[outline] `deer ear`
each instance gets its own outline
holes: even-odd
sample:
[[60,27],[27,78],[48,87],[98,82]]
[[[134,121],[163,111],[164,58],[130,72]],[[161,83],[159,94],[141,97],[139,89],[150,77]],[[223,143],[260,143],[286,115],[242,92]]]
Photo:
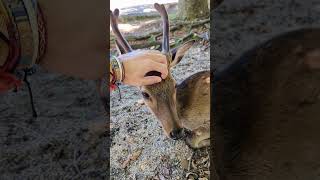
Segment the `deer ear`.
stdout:
[[179,63],[185,54],[193,45],[196,41],[194,40],[190,40],[192,41],[189,41],[185,43],[179,47],[178,48],[174,48],[171,52],[173,61],[170,63],[170,67],[173,67]]

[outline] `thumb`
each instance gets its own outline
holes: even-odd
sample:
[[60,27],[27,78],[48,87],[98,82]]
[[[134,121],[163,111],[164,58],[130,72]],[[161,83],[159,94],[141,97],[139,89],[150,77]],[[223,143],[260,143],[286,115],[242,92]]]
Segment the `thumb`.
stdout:
[[161,82],[162,78],[161,80],[161,77],[155,76],[146,76],[148,77],[144,77],[142,80],[141,85],[149,85]]

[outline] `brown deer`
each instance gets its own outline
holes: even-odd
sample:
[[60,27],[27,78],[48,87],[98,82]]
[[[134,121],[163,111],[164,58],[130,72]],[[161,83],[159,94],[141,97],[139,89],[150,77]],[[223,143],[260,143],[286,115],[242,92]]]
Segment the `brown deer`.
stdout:
[[320,179],[320,145],[319,141],[320,135],[320,42],[320,28],[304,28],[298,30],[294,30],[277,36],[249,50],[227,67],[214,73],[212,107],[215,123],[212,136],[215,142],[213,146],[215,157],[214,165],[221,180],[293,180]]
[[[173,139],[179,139],[184,137],[184,128],[192,132],[186,139],[187,144],[193,148],[199,148],[207,146],[210,144],[210,131],[209,127],[210,123],[210,72],[206,71],[198,72],[184,80],[181,84],[177,84],[171,74],[170,69],[171,68],[179,63],[187,51],[194,43],[194,41],[187,42],[180,47],[170,51],[169,38],[169,22],[167,12],[164,6],[156,3],[154,6],[161,16],[163,21],[163,32],[162,53],[166,55],[168,63],[168,68],[169,72],[168,76],[159,83],[147,86],[142,86],[140,89],[145,102],[161,123],[164,133],[169,137]],[[110,12],[110,20],[113,31],[117,39],[116,44],[126,53],[131,52],[132,49],[119,30],[117,25],[117,21],[119,14],[119,10],[115,8],[114,12]],[[161,75],[157,72],[150,72],[145,75]]]

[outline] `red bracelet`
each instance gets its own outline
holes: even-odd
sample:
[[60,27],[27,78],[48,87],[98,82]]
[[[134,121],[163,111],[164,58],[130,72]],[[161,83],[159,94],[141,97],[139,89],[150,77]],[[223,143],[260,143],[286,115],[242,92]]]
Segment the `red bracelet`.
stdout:
[[110,72],[111,77],[110,86],[110,91],[112,91],[116,89],[117,88],[116,83],[116,77],[114,72]]

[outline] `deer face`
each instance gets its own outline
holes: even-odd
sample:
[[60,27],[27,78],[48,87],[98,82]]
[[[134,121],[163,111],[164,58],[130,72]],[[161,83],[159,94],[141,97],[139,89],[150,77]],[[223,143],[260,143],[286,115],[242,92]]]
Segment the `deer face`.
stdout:
[[[168,60],[168,72],[169,70],[168,76],[159,83],[151,85],[141,87],[141,93],[143,97],[145,102],[160,122],[165,133],[169,137],[173,139],[179,139],[184,136],[182,129],[183,126],[181,121],[179,118],[177,109],[176,90],[177,86],[176,82],[171,73],[170,69],[174,66],[180,62],[184,55],[187,51],[193,45],[194,41],[189,41],[177,49],[172,50],[172,56],[167,56]],[[152,73],[149,74],[152,75]]]
[[159,83],[153,85],[145,86],[141,87],[141,93],[143,97],[145,102],[160,122],[165,133],[169,137],[174,139],[178,139],[182,136],[181,133],[182,125],[179,119],[176,107],[176,83],[170,73],[169,73],[166,79],[163,80]]
[[[160,14],[163,20],[163,32],[162,53],[167,56],[168,66],[168,76],[159,83],[147,86],[140,87],[141,93],[145,101],[148,106],[158,119],[160,122],[166,135],[173,139],[179,139],[183,137],[182,124],[179,118],[177,110],[176,91],[176,82],[172,76],[170,69],[174,66],[179,63],[186,52],[194,43],[196,41],[190,41],[184,44],[177,49],[173,49],[170,53],[169,36],[169,25],[168,16],[164,6],[156,3],[155,7]],[[120,32],[117,25],[117,18],[119,15],[119,11],[117,8],[114,12],[110,12],[111,14],[111,25],[114,33],[117,38],[116,42],[120,49],[126,53],[132,51],[132,49],[128,43],[124,38]],[[161,76],[160,72],[150,72],[145,75],[148,76],[155,76],[153,75]]]

